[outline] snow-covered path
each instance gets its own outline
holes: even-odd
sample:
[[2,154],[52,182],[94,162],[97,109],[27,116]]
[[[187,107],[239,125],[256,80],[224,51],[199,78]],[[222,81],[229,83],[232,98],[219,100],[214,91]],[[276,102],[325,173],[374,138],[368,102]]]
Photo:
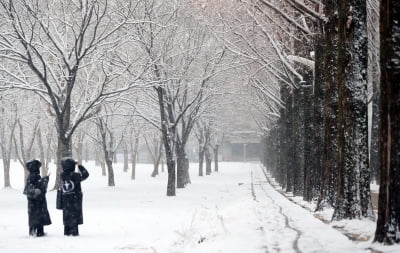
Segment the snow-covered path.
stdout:
[[[43,238],[28,237],[26,199],[22,192],[23,182],[19,164],[13,164],[11,181],[13,189],[0,189],[0,253],[17,253],[21,252],[40,253],[68,252],[81,253],[93,252],[100,253],[126,252],[145,253],[226,253],[321,252],[367,252],[359,245],[349,240],[336,230],[314,218],[312,214],[288,200],[269,185],[259,163],[220,163],[220,172],[199,178],[195,173],[198,164],[191,164],[192,184],[185,189],[178,189],[176,197],[166,197],[166,172],[155,178],[150,177],[152,165],[140,164],[137,168],[137,180],[131,181],[128,173],[122,172],[122,164],[115,164],[116,187],[106,187],[107,178],[101,176],[101,170],[89,162],[86,166],[91,174],[88,180],[82,184],[84,192],[84,224],[80,227],[81,237],[63,237],[63,230],[61,212],[55,209],[55,192],[49,192],[47,198],[53,224],[45,228],[47,236]],[[0,184],[3,184],[2,168],[0,166]]]
[[266,179],[266,173],[260,166],[252,166],[253,199],[258,203],[255,207],[256,213],[260,221],[265,237],[265,244],[266,252],[366,252],[370,252],[359,248],[358,249],[357,245],[339,232],[317,219],[308,211],[288,200],[274,189],[271,186]]

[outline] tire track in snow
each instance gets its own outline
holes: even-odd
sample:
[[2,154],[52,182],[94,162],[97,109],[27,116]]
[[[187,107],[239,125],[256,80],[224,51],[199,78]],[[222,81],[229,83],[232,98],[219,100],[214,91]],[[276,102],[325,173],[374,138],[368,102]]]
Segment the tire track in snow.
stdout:
[[[272,204],[279,208],[278,209],[280,214],[280,215],[284,217],[285,221],[285,228],[287,228],[295,232],[296,236],[292,244],[292,246],[293,250],[297,253],[301,253],[301,251],[298,246],[298,244],[299,240],[302,235],[302,232],[296,228],[292,226],[291,225],[289,221],[290,220],[288,216],[283,212],[283,208],[268,194],[265,188],[262,184],[260,181],[260,183],[256,185],[261,187],[260,188],[266,197],[271,200]],[[252,191],[253,199],[258,202],[255,192],[255,185],[254,180],[253,169],[252,169],[251,173],[252,187],[251,185]],[[263,173],[266,178],[267,181],[268,179],[265,170],[261,168]]]

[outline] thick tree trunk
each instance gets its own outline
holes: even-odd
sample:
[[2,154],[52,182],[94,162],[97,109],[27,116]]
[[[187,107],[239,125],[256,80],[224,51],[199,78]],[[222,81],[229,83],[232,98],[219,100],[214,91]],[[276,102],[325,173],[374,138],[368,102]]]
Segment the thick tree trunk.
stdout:
[[367,95],[367,56],[368,58],[366,19],[366,1],[360,0],[350,0],[352,1],[339,0],[340,5],[339,12],[339,40],[338,73],[339,95],[339,116],[338,120],[339,126],[338,142],[339,150],[338,179],[337,200],[333,216],[335,220],[360,218],[363,217],[374,219],[372,208],[370,192],[370,172],[368,160],[368,118]]
[[399,84],[400,76],[400,1],[396,0],[381,0],[380,13],[380,39],[381,43],[380,54],[381,84],[380,94],[381,104],[380,108],[381,120],[381,136],[380,140],[381,154],[380,185],[378,215],[377,227],[374,240],[378,242],[382,242],[386,244],[400,243],[400,236],[399,232],[400,226],[400,168],[400,108],[400,88]]
[[285,136],[286,145],[284,148],[285,150],[284,159],[288,160],[285,162],[286,167],[284,168],[285,172],[286,184],[285,186],[286,192],[293,192],[293,171],[295,164],[295,162],[293,158],[295,150],[294,149],[295,143],[294,145],[293,130],[293,93],[291,94],[288,90],[288,94],[287,99],[285,102],[285,111],[286,109],[285,115],[286,115],[284,124],[285,124],[286,135]]
[[323,45],[325,45],[324,70],[324,77],[325,83],[323,87],[325,87],[324,111],[323,115],[324,119],[324,132],[323,159],[322,178],[321,191],[316,210],[321,210],[325,208],[334,206],[336,195],[336,180],[338,152],[337,141],[338,127],[337,123],[338,113],[338,89],[336,77],[337,69],[337,44],[338,40],[337,23],[337,18],[338,6],[336,0],[324,0],[323,3],[325,7],[324,12],[328,21],[324,25],[324,30]]

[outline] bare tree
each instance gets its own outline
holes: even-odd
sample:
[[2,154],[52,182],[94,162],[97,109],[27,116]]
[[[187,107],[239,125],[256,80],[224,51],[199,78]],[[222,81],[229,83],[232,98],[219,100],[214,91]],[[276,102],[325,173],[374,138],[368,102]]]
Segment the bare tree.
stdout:
[[[115,58],[109,51],[115,51],[122,40],[113,36],[127,23],[127,13],[114,12],[113,8],[119,3],[110,4],[102,1],[84,1],[78,0],[67,3],[60,1],[12,1],[2,0],[0,3],[1,11],[9,21],[7,31],[0,34],[0,56],[16,63],[18,67],[13,69],[8,69],[4,66],[0,66],[0,68],[12,78],[7,87],[28,90],[40,96],[50,105],[57,124],[58,141],[57,158],[72,155],[71,145],[72,135],[80,124],[95,113],[99,105],[108,97],[129,89],[136,81],[122,82],[117,86],[113,86],[113,82],[124,70],[115,71],[115,67],[109,71],[108,67]],[[131,9],[131,3],[121,3],[121,9],[129,13]],[[60,165],[57,161],[58,169],[57,180],[60,172]],[[114,17],[110,15],[120,15]],[[30,75],[25,75],[26,71]]]

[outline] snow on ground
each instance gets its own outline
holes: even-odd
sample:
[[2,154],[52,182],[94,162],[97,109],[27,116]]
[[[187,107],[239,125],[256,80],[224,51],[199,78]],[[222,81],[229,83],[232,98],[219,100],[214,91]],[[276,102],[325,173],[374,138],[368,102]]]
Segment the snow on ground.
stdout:
[[[22,171],[19,164],[12,164],[11,179],[12,189],[0,189],[0,253],[16,253],[28,251],[32,253],[75,252],[100,252],[171,253],[226,253],[301,252],[369,252],[370,242],[358,243],[351,241],[337,230],[315,218],[311,212],[293,203],[273,189],[268,183],[258,163],[221,163],[219,172],[208,176],[200,177],[196,176],[197,164],[191,164],[192,182],[186,189],[177,189],[177,197],[166,197],[167,174],[163,173],[157,178],[150,178],[152,164],[138,164],[136,180],[130,180],[130,173],[122,173],[122,164],[115,164],[116,187],[107,187],[107,177],[101,176],[101,170],[90,162],[83,165],[90,171],[90,176],[82,185],[84,193],[84,224],[79,227],[81,236],[77,237],[65,237],[63,233],[62,216],[61,211],[55,209],[55,191],[50,191],[47,195],[48,205],[53,224],[45,227],[46,237],[36,238],[28,236],[27,213],[27,201],[22,193],[23,183]],[[396,252],[397,247],[383,247],[384,252]],[[0,186],[3,187],[3,170],[0,165]]]

